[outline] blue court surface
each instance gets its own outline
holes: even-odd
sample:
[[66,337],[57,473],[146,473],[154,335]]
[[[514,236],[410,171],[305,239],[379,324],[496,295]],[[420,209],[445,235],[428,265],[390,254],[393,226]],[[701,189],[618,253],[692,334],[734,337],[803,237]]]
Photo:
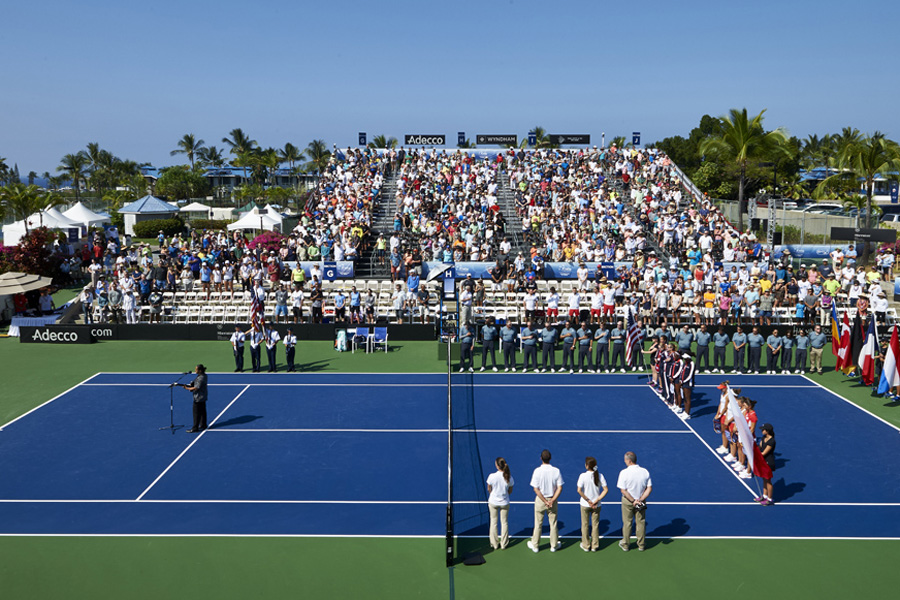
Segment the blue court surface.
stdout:
[[[100,373],[0,429],[0,535],[151,535],[443,537],[448,493],[448,387],[446,374],[210,374],[209,429],[199,434],[185,433],[191,422],[191,395],[176,387],[174,423],[187,425],[173,432],[158,429],[169,424],[169,385],[178,374]],[[622,534],[617,478],[625,451],[634,451],[654,482],[647,513],[649,537],[900,538],[900,431],[802,376],[698,376],[692,421],[683,422],[648,388],[645,375],[452,374],[453,433],[453,493],[456,535],[466,538],[488,535],[485,481],[497,456],[505,456],[516,482],[509,516],[512,536],[531,536],[534,495],[528,483],[543,448],[550,449],[565,481],[558,517],[564,537],[581,536],[576,482],[587,455],[595,456],[610,488],[601,513],[601,534],[611,537]],[[719,398],[716,386],[726,377],[755,401],[760,421],[774,423],[778,444],[774,507],[762,507],[753,502],[761,482],[739,479],[713,449],[721,442],[711,425]]]

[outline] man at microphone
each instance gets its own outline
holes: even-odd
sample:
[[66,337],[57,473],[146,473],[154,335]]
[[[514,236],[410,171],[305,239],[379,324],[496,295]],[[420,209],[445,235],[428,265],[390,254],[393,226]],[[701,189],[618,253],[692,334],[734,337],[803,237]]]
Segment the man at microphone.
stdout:
[[206,368],[203,364],[198,364],[195,369],[196,377],[190,384],[179,384],[186,390],[193,393],[193,427],[186,432],[190,433],[195,433],[207,429],[207,411],[206,407],[207,397],[207,381]]

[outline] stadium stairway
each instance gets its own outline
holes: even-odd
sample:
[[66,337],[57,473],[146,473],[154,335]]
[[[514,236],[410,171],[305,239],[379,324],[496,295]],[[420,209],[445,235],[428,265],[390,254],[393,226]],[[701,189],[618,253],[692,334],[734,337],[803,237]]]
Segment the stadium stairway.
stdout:
[[522,221],[516,211],[515,200],[515,195],[511,187],[509,177],[505,171],[501,171],[498,176],[498,191],[497,202],[501,212],[506,221],[506,233],[511,243],[510,255],[514,256],[519,252],[526,253],[529,249],[522,232]]
[[399,172],[395,171],[386,176],[379,195],[373,210],[371,230],[372,234],[368,249],[364,252],[357,262],[355,270],[355,277],[362,279],[389,279],[389,268],[377,265],[374,260],[374,247],[379,233],[383,233],[387,239],[393,228],[393,220],[396,204],[396,196],[398,177]]

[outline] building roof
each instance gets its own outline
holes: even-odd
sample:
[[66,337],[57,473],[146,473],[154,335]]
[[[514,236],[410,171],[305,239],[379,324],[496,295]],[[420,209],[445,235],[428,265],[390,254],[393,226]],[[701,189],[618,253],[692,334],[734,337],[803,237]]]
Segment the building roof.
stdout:
[[158,214],[175,213],[179,211],[178,207],[153,196],[147,195],[125,206],[119,210],[120,214]]

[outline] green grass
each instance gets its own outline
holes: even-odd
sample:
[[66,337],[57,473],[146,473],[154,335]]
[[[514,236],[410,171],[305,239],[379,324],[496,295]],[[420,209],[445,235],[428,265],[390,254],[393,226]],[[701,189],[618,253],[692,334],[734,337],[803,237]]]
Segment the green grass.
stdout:
[[[0,542],[0,583],[5,597],[35,599],[206,597],[217,598],[450,598],[451,574],[444,566],[443,539],[294,538],[1,537]],[[529,598],[565,594],[665,598],[772,597],[776,598],[887,597],[895,593],[894,558],[900,551],[900,541],[727,540],[650,540],[647,553],[624,553],[608,538],[598,554],[585,554],[569,539],[562,552],[532,554],[519,539],[506,551],[486,554],[487,564],[475,567],[457,566],[451,571],[455,598]],[[202,361],[213,371],[232,371],[233,365],[227,342],[107,342],[78,347],[20,344],[16,339],[0,339],[0,362],[3,366],[3,385],[0,389],[0,422],[5,423],[99,371],[183,371]],[[389,355],[335,353],[330,342],[305,342],[299,346],[297,361],[323,372],[443,372],[434,342],[395,342]],[[898,423],[897,408],[870,396],[868,388],[854,388],[841,374],[810,377],[893,423]],[[484,540],[462,540],[463,549],[484,548]]]

